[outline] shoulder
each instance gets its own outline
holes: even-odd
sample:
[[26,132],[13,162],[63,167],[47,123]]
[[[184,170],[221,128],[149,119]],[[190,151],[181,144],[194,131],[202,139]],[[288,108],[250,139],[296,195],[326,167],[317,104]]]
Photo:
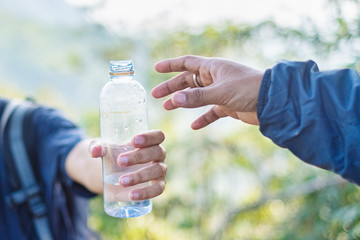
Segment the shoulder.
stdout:
[[33,126],[37,126],[50,128],[56,130],[54,129],[63,128],[77,128],[77,126],[72,120],[67,117],[63,111],[42,105],[37,105],[32,114],[31,119]]
[[68,117],[67,117],[63,111],[50,107],[42,105],[36,105],[36,108],[34,109],[29,117],[29,125],[34,135],[33,136],[37,139],[38,143],[49,144],[54,144],[56,141],[56,145],[61,144],[67,144],[71,143],[76,142],[86,137],[85,131],[76,124]]

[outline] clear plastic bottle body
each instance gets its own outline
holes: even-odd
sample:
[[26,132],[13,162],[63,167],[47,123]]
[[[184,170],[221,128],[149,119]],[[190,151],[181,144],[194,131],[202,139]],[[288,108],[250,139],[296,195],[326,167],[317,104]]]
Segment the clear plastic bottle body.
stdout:
[[[104,207],[106,213],[115,217],[127,218],[140,216],[151,212],[152,208],[151,200],[139,201],[131,201],[129,197],[130,191],[137,188],[142,188],[150,183],[144,183],[131,187],[122,187],[119,183],[119,177],[127,173],[132,172],[145,166],[141,164],[129,167],[120,167],[117,163],[117,157],[120,153],[132,150],[130,143],[133,136],[148,130],[146,93],[143,87],[134,78],[131,61],[112,61],[110,65],[110,80],[103,88],[100,95],[100,120],[101,138],[103,142],[105,150],[105,154],[103,158]],[[118,68],[113,69],[114,66]]]

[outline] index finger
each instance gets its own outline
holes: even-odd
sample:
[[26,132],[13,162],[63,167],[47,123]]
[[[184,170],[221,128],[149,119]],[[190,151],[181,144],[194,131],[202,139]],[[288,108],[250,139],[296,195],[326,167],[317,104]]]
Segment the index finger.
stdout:
[[165,137],[164,133],[160,130],[150,130],[150,131],[134,136],[131,142],[132,142],[132,145],[136,148],[143,148],[161,144],[165,139]]
[[156,63],[154,67],[156,71],[160,73],[179,72],[188,71],[192,73],[198,74],[200,66],[205,58],[204,57],[189,55],[171,59],[164,60],[157,63]]

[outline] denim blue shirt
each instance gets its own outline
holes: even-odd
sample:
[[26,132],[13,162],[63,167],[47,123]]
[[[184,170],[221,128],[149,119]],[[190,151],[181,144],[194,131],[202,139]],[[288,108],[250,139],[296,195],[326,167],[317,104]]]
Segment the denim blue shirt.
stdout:
[[321,168],[333,171],[349,181],[360,185],[360,77],[356,70],[344,69],[329,71],[320,71],[314,61],[300,62],[283,61],[265,72],[259,94],[258,105],[258,117],[262,134],[270,138],[275,144],[288,149],[303,161]]
[[[65,159],[74,146],[80,141],[85,138],[84,132],[77,127],[70,121],[65,118],[60,112],[50,108],[44,107],[38,107],[33,114],[28,125],[32,130],[32,138],[35,156],[35,161],[32,162],[35,174],[42,189],[44,199],[48,210],[51,230],[55,239],[88,239],[92,233],[86,228],[87,216],[87,199],[94,195],[81,186],[70,179],[65,170]],[[0,197],[0,239],[12,239],[16,240],[27,239],[37,239],[26,204],[14,208],[5,203],[4,197]],[[11,190],[9,186],[9,175],[12,171],[5,167],[3,149],[0,149],[0,190],[1,196],[6,196]],[[7,101],[0,98],[0,117]]]

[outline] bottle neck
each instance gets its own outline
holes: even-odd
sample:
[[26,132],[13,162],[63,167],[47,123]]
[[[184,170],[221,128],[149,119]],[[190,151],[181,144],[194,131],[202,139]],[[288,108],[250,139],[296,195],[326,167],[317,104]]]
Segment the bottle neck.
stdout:
[[111,82],[112,81],[133,80],[134,78],[134,72],[132,71],[130,72],[110,72],[109,74]]

